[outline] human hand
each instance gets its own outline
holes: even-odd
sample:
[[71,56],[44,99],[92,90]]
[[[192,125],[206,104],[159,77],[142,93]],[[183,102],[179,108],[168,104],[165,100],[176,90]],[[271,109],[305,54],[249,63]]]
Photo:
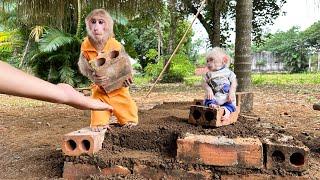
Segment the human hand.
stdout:
[[125,86],[123,87],[127,87],[130,86],[133,82],[132,77],[129,77],[129,78],[125,80],[123,84]]
[[85,96],[81,93],[77,91],[71,86],[67,84],[62,83],[57,85],[57,88],[64,92],[64,96],[61,101],[63,101],[61,103],[69,105],[76,108],[84,110],[84,109],[99,110],[110,110],[114,109],[109,105],[100,101]]

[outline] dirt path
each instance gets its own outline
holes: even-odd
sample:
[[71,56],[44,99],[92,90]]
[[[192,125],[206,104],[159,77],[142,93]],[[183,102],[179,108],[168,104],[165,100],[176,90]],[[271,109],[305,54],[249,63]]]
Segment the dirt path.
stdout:
[[[60,144],[63,134],[76,130],[88,125],[89,120],[82,111],[62,105],[58,105],[4,95],[0,95],[0,179],[9,179],[60,178],[62,171]],[[320,101],[320,86],[289,87],[265,87],[254,87],[255,94],[254,103],[254,112],[245,115],[252,117],[260,117],[261,121],[268,123],[270,122],[283,127],[304,142],[312,151],[311,163],[317,164],[320,168],[320,111],[311,110],[313,102]],[[190,101],[194,99],[203,97],[203,92],[200,87],[188,87],[181,85],[159,85],[147,100],[145,96],[147,88],[133,89],[132,93],[140,109],[147,109],[164,101]],[[309,173],[315,177],[320,177],[318,173],[319,169],[311,169]]]

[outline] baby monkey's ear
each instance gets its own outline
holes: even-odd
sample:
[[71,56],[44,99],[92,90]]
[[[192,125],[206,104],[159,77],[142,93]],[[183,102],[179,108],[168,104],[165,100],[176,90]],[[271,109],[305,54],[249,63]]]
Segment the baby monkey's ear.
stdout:
[[225,55],[224,57],[223,55],[223,63],[226,64],[228,63],[229,59],[229,57]]

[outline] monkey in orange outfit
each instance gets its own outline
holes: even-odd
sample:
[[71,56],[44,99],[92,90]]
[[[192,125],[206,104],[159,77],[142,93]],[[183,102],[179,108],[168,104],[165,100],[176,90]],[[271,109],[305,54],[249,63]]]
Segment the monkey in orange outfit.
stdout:
[[85,20],[88,37],[85,38],[81,46],[81,51],[78,64],[80,72],[94,82],[92,86],[92,97],[106,103],[110,104],[113,108],[112,112],[110,111],[91,111],[91,122],[90,126],[93,131],[99,131],[102,129],[110,129],[109,124],[109,119],[112,113],[117,117],[118,121],[121,126],[130,127],[138,125],[138,112],[137,107],[130,95],[128,87],[132,82],[132,80],[128,79],[124,82],[124,86],[111,92],[107,93],[103,90],[102,86],[105,82],[106,76],[95,74],[93,69],[88,62],[92,60],[102,53],[106,53],[114,51],[124,51],[123,46],[114,38],[113,27],[113,21],[108,12],[103,9],[97,9],[88,14]]

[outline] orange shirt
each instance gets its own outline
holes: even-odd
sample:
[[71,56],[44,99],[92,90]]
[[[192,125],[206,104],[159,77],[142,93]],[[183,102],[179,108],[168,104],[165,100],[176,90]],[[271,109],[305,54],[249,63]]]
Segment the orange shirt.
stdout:
[[[91,43],[88,38],[89,37],[86,37],[83,42],[81,46],[81,51],[88,61],[89,61],[95,58],[98,54],[97,50],[95,48]],[[114,38],[110,38],[106,43],[106,44],[103,50],[104,52],[119,51],[121,50],[122,45]]]
[[[83,42],[81,46],[81,51],[88,61],[93,60],[97,55],[98,57],[98,53],[94,46],[91,43],[88,38],[89,37],[86,37]],[[108,40],[107,41],[103,50],[104,52],[119,51],[121,50],[122,46],[115,38],[111,38]],[[128,88],[123,88],[125,87],[118,89],[108,93],[108,96],[114,96],[121,93],[128,91]],[[94,84],[92,86],[92,91],[101,94],[101,95],[106,94],[104,90],[98,86],[98,85]]]

